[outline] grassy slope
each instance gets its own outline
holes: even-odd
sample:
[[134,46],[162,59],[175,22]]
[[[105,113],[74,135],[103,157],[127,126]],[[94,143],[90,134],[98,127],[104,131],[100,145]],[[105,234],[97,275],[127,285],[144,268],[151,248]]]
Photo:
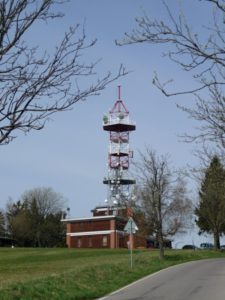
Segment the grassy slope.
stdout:
[[192,260],[217,257],[225,257],[225,253],[221,252],[207,251],[185,251],[171,250],[166,252],[166,259],[163,261],[159,261],[157,251],[141,250],[134,251],[133,260],[133,270],[130,269],[130,258],[128,250],[105,250],[49,249],[3,249],[0,249],[0,295],[2,300],[9,299],[31,300],[38,299],[95,299],[121,287],[137,279],[166,267],[176,264]]

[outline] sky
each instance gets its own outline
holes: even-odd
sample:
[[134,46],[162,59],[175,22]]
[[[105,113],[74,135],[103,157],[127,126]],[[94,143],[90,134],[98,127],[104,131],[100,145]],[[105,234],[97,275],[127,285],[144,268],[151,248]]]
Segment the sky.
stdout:
[[[174,87],[180,90],[193,86],[193,82],[190,76],[182,72],[171,62],[162,55],[162,51],[167,49],[161,46],[141,45],[116,46],[114,40],[123,38],[125,32],[130,32],[135,26],[135,18],[145,13],[154,18],[168,18],[160,0],[73,0],[55,8],[65,14],[63,18],[35,26],[26,36],[27,41],[35,45],[39,45],[41,50],[53,51],[55,46],[69,27],[84,23],[88,41],[97,38],[97,44],[84,52],[82,59],[87,62],[101,59],[97,67],[97,77],[85,78],[81,83],[88,87],[98,78],[102,77],[109,71],[116,74],[121,63],[131,72],[127,75],[112,83],[99,95],[75,104],[74,109],[70,111],[54,115],[43,130],[37,132],[33,131],[26,135],[20,134],[11,144],[1,147],[1,155],[0,162],[1,168],[0,177],[1,187],[0,208],[4,209],[9,198],[16,202],[26,190],[38,187],[51,187],[57,192],[61,193],[67,200],[67,205],[70,209],[70,217],[86,217],[91,215],[91,211],[95,206],[104,204],[107,193],[106,186],[102,183],[103,177],[107,175],[107,168],[108,134],[102,130],[102,115],[110,110],[117,99],[117,86],[121,84],[121,98],[129,110],[131,119],[136,122],[136,131],[130,135],[130,142],[136,158],[138,151],[144,151],[146,146],[150,147],[160,154],[170,154],[172,165],[178,168],[183,168],[188,164],[197,166],[198,162],[193,153],[194,145],[181,142],[178,136],[185,132],[192,133],[197,123],[187,118],[186,114],[176,107],[176,103],[192,106],[193,100],[192,96],[181,96],[168,100],[151,82],[156,70],[163,80],[174,78]],[[204,6],[198,0],[182,1],[166,1],[176,14],[181,6],[194,29],[202,30],[199,21],[199,15],[207,20],[209,12],[208,5]],[[189,187],[195,191],[196,187],[192,182]]]

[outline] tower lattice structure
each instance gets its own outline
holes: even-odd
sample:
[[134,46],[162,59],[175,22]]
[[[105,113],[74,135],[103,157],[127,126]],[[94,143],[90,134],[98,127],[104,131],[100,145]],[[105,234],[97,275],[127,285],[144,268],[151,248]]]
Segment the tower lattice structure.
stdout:
[[131,178],[129,174],[130,160],[133,156],[133,152],[130,148],[129,140],[130,132],[136,130],[136,125],[131,121],[129,116],[129,112],[123,102],[120,98],[120,86],[118,86],[118,99],[115,103],[113,107],[108,114],[104,115],[103,120],[103,129],[109,133],[108,167],[108,176],[104,178],[103,183],[108,186],[107,198],[106,203],[112,208],[116,208],[124,204],[131,196],[131,188],[134,183],[135,185],[135,180]]

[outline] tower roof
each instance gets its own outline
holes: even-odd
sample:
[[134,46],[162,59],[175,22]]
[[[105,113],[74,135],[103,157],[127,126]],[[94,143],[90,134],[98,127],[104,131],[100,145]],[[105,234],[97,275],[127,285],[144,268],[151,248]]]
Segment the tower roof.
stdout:
[[103,119],[103,128],[105,131],[118,132],[124,132],[133,131],[136,129],[136,125],[130,121],[129,114],[129,112],[120,97],[120,86],[118,86],[118,99],[115,103],[113,107],[109,112],[109,114],[104,116]]

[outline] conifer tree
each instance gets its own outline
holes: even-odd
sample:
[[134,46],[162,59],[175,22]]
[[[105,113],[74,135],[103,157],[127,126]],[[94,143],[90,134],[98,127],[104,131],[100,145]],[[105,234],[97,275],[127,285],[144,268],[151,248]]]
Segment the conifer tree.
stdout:
[[215,249],[220,249],[220,236],[225,233],[225,170],[218,157],[214,156],[211,162],[209,167],[206,169],[199,193],[200,200],[198,206],[195,211],[197,218],[196,222],[200,230],[200,233],[206,232],[212,234],[214,238],[214,245]]

